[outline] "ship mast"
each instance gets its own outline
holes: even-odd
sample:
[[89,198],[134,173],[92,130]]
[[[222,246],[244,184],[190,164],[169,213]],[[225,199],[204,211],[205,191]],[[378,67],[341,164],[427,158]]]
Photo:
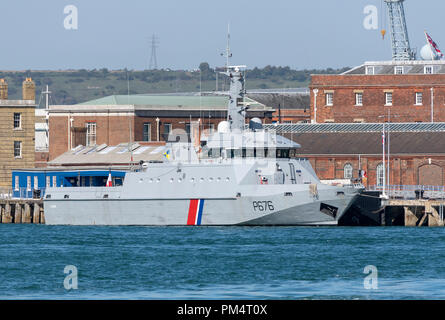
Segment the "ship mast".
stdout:
[[237,66],[230,66],[230,59],[232,55],[230,48],[230,24],[228,24],[228,30],[226,51],[224,54],[220,54],[226,58],[226,71],[220,73],[229,77],[230,82],[229,95],[229,100],[228,109],[227,120],[230,126],[231,131],[244,131],[246,112],[247,108],[244,103],[245,87],[245,83],[243,74],[241,70],[247,67],[243,65]]

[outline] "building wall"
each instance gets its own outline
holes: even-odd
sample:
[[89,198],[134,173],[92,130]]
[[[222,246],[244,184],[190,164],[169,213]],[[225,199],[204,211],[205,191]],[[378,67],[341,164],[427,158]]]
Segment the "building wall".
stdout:
[[[295,123],[299,123],[310,122],[311,116],[309,107],[308,109],[281,109],[281,123],[288,123],[290,122]],[[272,121],[275,122],[279,122],[280,114],[280,112],[276,109],[273,115]]]
[[[314,106],[315,102],[313,89],[318,89],[317,100],[317,123],[330,122],[344,123],[349,122],[382,122],[386,120],[381,115],[387,115],[389,109],[392,115],[391,122],[431,122],[431,88],[434,88],[434,122],[445,122],[445,74],[435,74],[431,75],[419,74],[406,74],[404,75],[313,75],[310,86],[311,92],[311,119],[314,120]],[[385,106],[385,91],[393,91],[393,103],[391,107]],[[363,106],[355,106],[355,93],[363,93]],[[416,92],[423,93],[423,105],[415,105],[415,98]],[[333,106],[326,106],[326,95],[329,91],[333,93]]]
[[[10,187],[11,183],[11,175],[12,169],[25,168],[34,168],[35,164],[35,146],[34,142],[35,134],[35,107],[32,101],[26,101],[21,100],[16,103],[12,101],[4,100],[0,100],[4,103],[0,104],[0,129],[0,187]],[[22,154],[19,158],[14,157],[14,141],[20,141],[22,144]],[[14,129],[14,113],[21,113],[21,129]],[[16,104],[22,104],[19,106],[13,106]]]

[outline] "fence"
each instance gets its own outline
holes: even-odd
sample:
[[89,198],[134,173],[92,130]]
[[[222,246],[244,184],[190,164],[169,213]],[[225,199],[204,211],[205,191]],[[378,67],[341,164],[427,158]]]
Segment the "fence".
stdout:
[[30,189],[25,187],[10,189],[6,192],[1,194],[8,197],[6,198],[8,199],[14,198],[25,199],[41,199],[43,198],[45,194],[46,188],[41,188],[33,189],[35,188]]
[[[414,199],[418,198],[439,199],[445,199],[445,186],[434,186],[412,185],[390,185],[385,187],[385,192],[388,197],[396,199]],[[366,190],[371,191],[376,191],[383,192],[383,186],[373,185],[375,186],[371,186]]]

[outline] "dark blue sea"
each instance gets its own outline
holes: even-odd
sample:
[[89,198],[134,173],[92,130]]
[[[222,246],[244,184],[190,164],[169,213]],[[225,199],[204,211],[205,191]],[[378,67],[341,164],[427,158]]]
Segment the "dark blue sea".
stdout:
[[0,299],[445,299],[445,228],[411,228],[273,227],[79,227],[32,225],[0,225]]

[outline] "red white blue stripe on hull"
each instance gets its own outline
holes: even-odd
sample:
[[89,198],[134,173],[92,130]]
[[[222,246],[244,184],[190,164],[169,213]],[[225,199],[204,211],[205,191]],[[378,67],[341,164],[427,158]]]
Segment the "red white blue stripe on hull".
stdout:
[[204,203],[204,199],[192,199],[191,198],[188,212],[187,225],[194,225],[198,226],[201,225],[202,216]]

